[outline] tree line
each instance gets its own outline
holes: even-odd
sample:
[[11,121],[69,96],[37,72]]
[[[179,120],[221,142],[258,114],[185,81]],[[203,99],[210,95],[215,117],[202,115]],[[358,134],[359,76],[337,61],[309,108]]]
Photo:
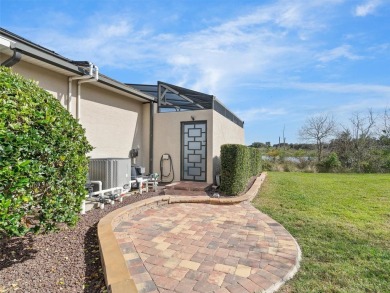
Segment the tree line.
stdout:
[[371,109],[365,112],[355,113],[350,116],[347,123],[343,124],[337,122],[331,114],[321,114],[307,118],[303,125],[299,130],[299,139],[305,143],[298,144],[288,144],[284,143],[275,145],[271,152],[271,147],[260,143],[255,143],[250,146],[255,147],[268,147],[267,153],[273,157],[284,152],[274,150],[276,149],[303,150],[311,151],[315,153],[314,161],[317,170],[327,172],[335,171],[348,172],[371,173],[379,173],[390,172],[390,109],[385,109],[381,114],[375,114]]

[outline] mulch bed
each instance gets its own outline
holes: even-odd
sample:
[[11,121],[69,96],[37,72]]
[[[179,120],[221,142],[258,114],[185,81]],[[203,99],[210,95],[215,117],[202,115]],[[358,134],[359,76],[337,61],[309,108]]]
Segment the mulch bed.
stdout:
[[107,292],[102,271],[97,234],[97,225],[100,219],[113,210],[149,197],[158,196],[157,193],[151,192],[133,195],[124,198],[122,203],[115,203],[115,205],[105,205],[105,209],[95,209],[82,216],[76,227],[68,228],[58,232],[41,235],[30,234],[26,236],[0,240],[0,293],[11,292],[82,292],[86,293]]
[[[107,292],[101,262],[97,234],[97,225],[100,219],[112,211],[124,206],[160,194],[153,192],[137,194],[124,198],[122,203],[115,203],[115,205],[105,205],[105,209],[94,209],[81,216],[79,223],[75,227],[43,235],[36,235],[32,234],[22,237],[15,237],[8,239],[0,239],[0,293],[17,292],[45,293],[50,292],[81,292],[88,293]],[[252,177],[247,184],[245,193],[252,185],[257,177]],[[221,193],[220,197],[231,197]],[[215,192],[208,191],[210,197]]]

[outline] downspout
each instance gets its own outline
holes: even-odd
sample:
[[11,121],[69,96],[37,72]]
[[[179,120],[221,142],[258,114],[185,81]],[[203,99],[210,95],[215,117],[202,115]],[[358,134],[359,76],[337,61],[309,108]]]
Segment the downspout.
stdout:
[[149,173],[151,174],[155,172],[153,172],[154,154],[154,149],[153,151],[154,143],[153,144],[154,136],[154,102],[152,101],[150,101],[150,126],[149,145]]
[[81,101],[81,84],[83,83],[94,82],[98,81],[98,67],[94,65],[92,65],[93,76],[89,79],[79,80],[78,83],[78,87],[77,104],[76,115],[76,119],[80,119],[81,117],[80,107]]
[[88,79],[93,78],[93,71],[94,65],[91,63],[89,63],[89,72],[87,75],[79,76],[75,76],[69,77],[68,92],[67,108],[70,113],[71,113],[71,108],[72,90],[72,84],[73,80]]
[[1,66],[10,67],[14,66],[16,64],[21,60],[22,56],[22,55],[16,48],[16,43],[12,41],[7,39],[0,36],[0,46],[3,47],[7,48],[13,51],[13,56],[12,56],[6,60],[1,63]]

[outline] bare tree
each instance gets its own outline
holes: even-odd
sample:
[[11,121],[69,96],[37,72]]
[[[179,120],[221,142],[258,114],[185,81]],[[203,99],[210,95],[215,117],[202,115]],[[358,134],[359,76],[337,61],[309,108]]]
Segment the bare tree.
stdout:
[[324,147],[324,143],[334,135],[336,131],[336,124],[334,120],[333,116],[322,114],[324,115],[319,115],[311,117],[306,120],[304,124],[299,131],[300,138],[306,141],[315,142],[316,144],[318,161],[322,160],[323,149]]
[[367,115],[364,115],[360,113],[354,113],[350,119],[350,121],[352,125],[352,134],[354,139],[359,140],[365,140],[373,135],[373,132],[377,117],[374,116],[373,112],[370,108]]
[[377,117],[374,115],[372,110],[370,109],[367,114],[354,113],[350,119],[351,125],[350,132],[352,136],[354,157],[355,164],[355,168],[360,172],[362,171],[362,162],[371,161],[372,149],[375,145],[375,141],[374,137],[376,121]]

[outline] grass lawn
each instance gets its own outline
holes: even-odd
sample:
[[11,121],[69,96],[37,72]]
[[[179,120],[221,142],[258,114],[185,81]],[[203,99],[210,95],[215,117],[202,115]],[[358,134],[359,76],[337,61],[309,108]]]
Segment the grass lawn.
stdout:
[[285,292],[390,292],[390,175],[374,174],[324,174],[302,173],[280,173],[270,172],[259,194],[253,202],[258,209],[267,214],[280,223],[296,238],[302,250],[303,257],[300,270],[280,291]]

